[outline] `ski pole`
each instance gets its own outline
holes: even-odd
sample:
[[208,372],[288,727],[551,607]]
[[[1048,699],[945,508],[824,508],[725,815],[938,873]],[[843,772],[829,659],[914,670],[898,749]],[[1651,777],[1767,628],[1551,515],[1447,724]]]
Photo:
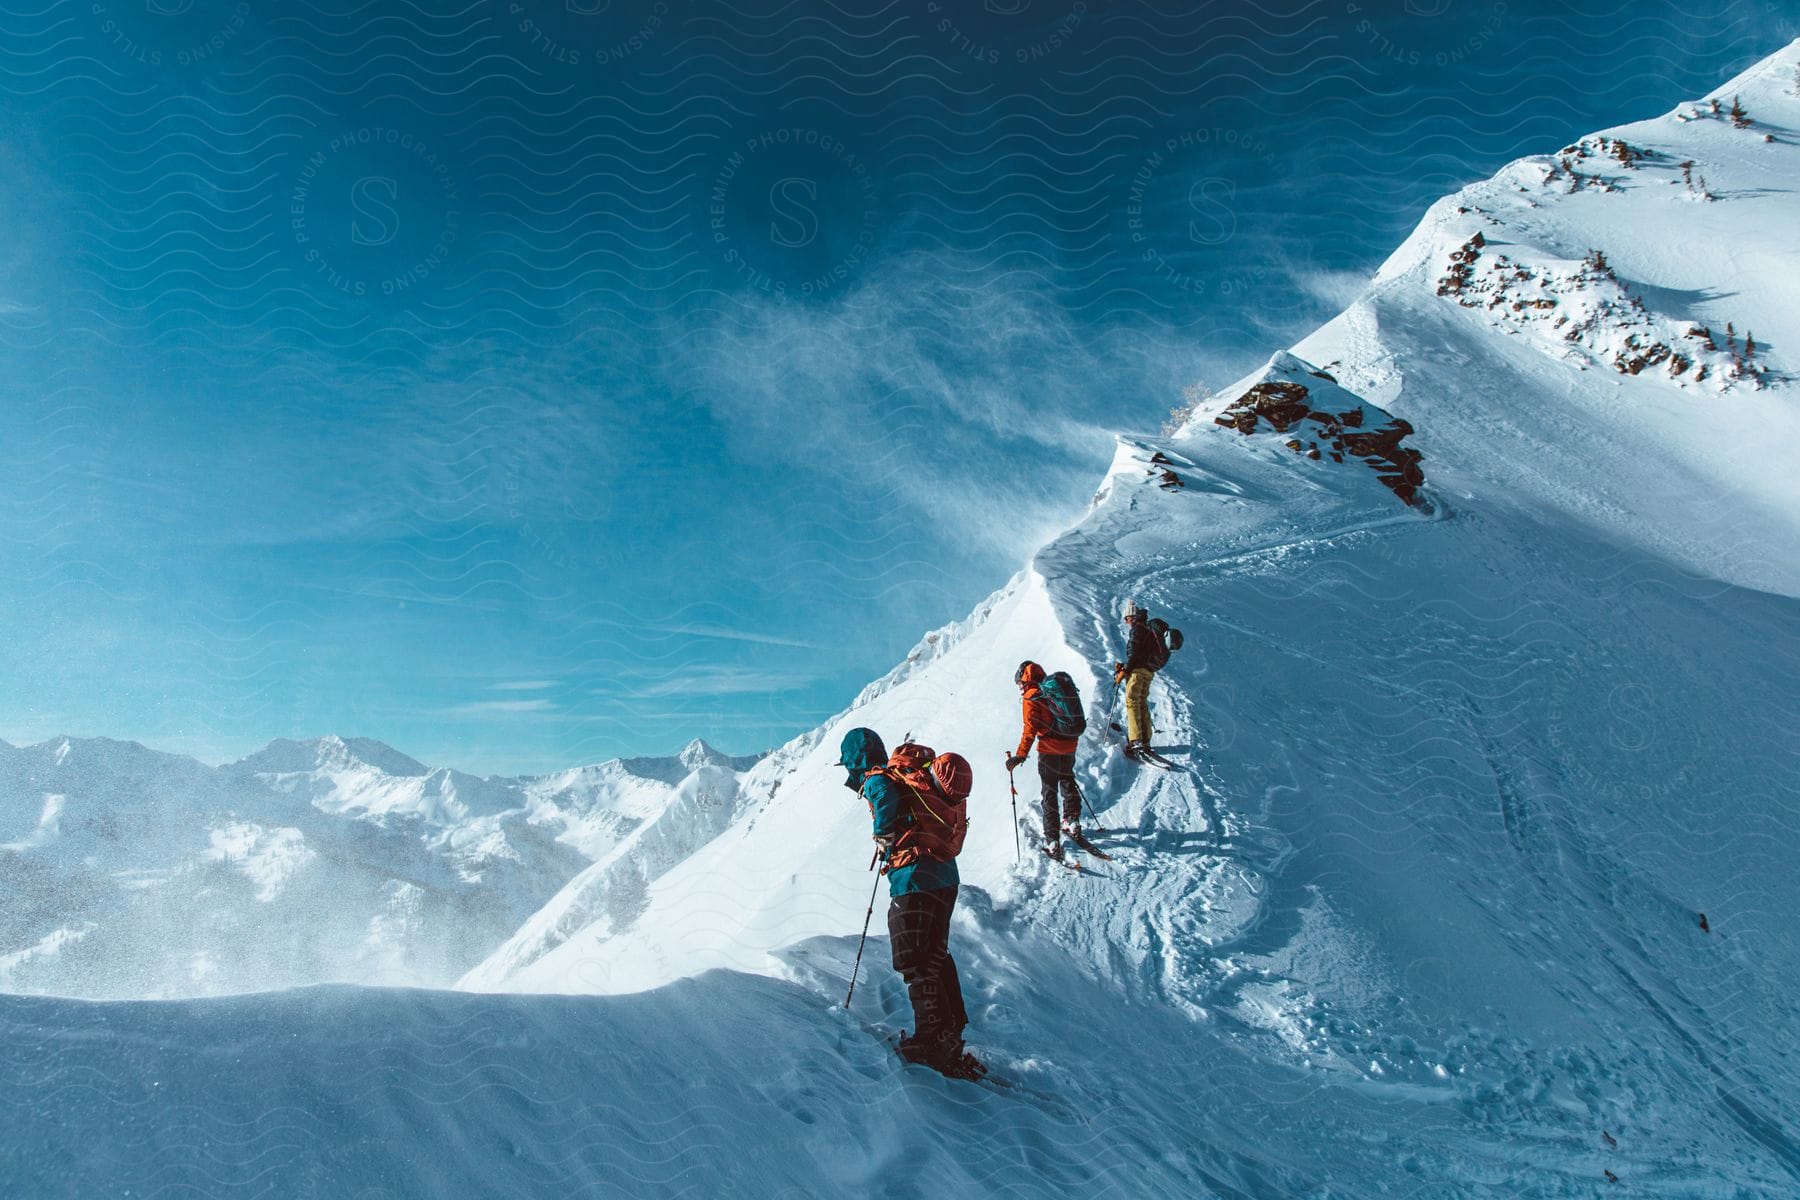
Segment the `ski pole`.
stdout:
[[[872,889],[863,929],[845,1002],[846,1011],[850,1006],[857,975],[872,915],[876,892],[882,875],[877,873]],[[879,848],[872,857],[870,869],[874,870],[877,860],[882,856]]]
[[1009,778],[1009,789],[1011,793],[1012,803],[1013,825],[1015,834],[1015,863],[1022,861],[1022,853],[1017,815],[1017,797],[1016,786],[1013,781],[1013,769],[1009,768],[1008,772]]
[[1081,788],[1077,780],[1076,786],[1083,810],[1087,813],[1091,827],[1097,832],[1101,831],[1097,818],[1085,796],[1085,790]]

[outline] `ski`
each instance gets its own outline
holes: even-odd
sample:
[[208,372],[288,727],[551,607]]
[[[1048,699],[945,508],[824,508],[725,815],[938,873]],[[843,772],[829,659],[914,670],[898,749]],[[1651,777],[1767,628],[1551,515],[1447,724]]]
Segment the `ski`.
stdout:
[[1074,833],[1069,833],[1065,835],[1081,850],[1085,853],[1103,861],[1112,861],[1112,856],[1094,845],[1084,834]]
[[1079,860],[1066,857],[1062,859],[1053,859],[1044,845],[1035,841],[1040,835],[1034,831],[1026,831],[1027,835],[1038,848],[1040,855],[1044,858],[1056,862],[1067,870],[1078,871],[1082,869]]
[[[982,1074],[975,1078],[960,1074],[938,1072],[943,1078],[969,1082],[1004,1096],[1031,1101],[1054,1112],[1067,1121],[1091,1125],[1091,1118],[1072,1112],[1063,1098],[1032,1084],[1004,1074],[997,1074],[991,1066],[977,1058]],[[905,1066],[922,1066],[929,1070],[935,1070],[921,1063],[915,1063],[899,1054],[897,1045],[904,1031],[883,1025],[859,1022],[864,1030],[885,1044]]]
[[1137,752],[1126,752],[1127,758],[1142,765],[1147,765],[1173,772],[1181,769],[1179,765],[1150,750],[1142,750]]
[[1070,1123],[1093,1124],[1093,1119],[1072,1111],[1063,1097],[1005,1074],[995,1074],[994,1068],[977,1058],[977,1063],[981,1063],[981,1077],[972,1079],[962,1074],[946,1074],[905,1057],[900,1050],[900,1031],[881,1025],[861,1025],[883,1041],[905,1067],[923,1067],[946,1079],[952,1079],[986,1088],[995,1094],[1044,1106]]

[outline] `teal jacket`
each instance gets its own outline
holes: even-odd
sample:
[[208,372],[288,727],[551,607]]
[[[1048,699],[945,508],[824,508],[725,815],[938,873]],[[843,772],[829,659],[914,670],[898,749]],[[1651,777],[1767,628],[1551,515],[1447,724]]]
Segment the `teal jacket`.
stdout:
[[[858,792],[869,804],[872,812],[874,836],[879,840],[890,840],[897,837],[912,823],[911,811],[902,790],[885,776],[870,773],[887,762],[887,752],[878,735],[867,728],[856,728],[846,734],[842,742],[839,764],[847,769],[845,786]],[[921,858],[908,866],[887,871],[892,897],[959,886],[960,878],[955,862]]]

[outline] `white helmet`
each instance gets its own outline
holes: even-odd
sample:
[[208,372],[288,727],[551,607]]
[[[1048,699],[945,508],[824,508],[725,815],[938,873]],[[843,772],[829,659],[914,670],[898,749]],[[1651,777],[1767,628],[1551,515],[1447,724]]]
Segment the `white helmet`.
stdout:
[[1127,598],[1124,603],[1122,611],[1122,618],[1128,622],[1144,614],[1145,610],[1141,608],[1133,598]]

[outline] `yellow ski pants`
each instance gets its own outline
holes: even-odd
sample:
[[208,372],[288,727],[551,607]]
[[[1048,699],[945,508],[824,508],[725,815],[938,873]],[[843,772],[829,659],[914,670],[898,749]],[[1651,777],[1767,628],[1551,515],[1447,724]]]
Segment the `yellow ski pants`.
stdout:
[[1129,740],[1148,743],[1151,735],[1151,726],[1147,700],[1148,692],[1154,672],[1143,667],[1127,673],[1124,688],[1127,734]]

